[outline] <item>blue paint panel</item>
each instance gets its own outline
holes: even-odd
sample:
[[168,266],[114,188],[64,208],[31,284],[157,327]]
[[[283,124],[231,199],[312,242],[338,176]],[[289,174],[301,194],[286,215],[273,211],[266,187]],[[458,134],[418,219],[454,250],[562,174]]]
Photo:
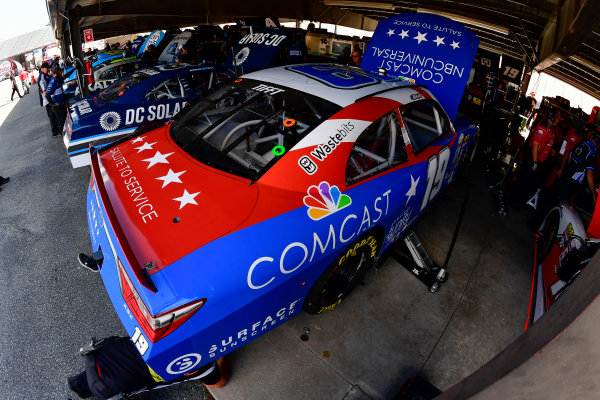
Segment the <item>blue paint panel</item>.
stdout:
[[462,93],[467,82],[479,42],[478,38],[469,30],[459,23],[439,15],[420,13],[408,13],[390,17],[379,22],[366,50],[360,67],[368,71],[377,72],[379,68],[385,68],[388,74],[397,77],[401,76],[414,79],[416,83],[426,85],[442,105],[451,119],[455,120]]
[[156,46],[161,42],[165,35],[163,31],[157,30],[153,30],[155,31],[151,32],[139,48],[139,49],[136,55],[137,57],[141,57],[141,56],[145,50],[148,45],[153,44]]
[[264,29],[253,32],[253,35],[247,34],[236,44],[233,54],[229,55],[224,64],[232,70],[236,69],[240,72],[244,74],[257,70],[268,67],[278,53],[288,41],[288,36],[285,31],[277,29]]
[[333,87],[340,89],[356,89],[379,83],[382,81],[352,68],[345,68],[338,66],[327,64],[312,64],[310,65],[298,65],[285,68],[298,73]]

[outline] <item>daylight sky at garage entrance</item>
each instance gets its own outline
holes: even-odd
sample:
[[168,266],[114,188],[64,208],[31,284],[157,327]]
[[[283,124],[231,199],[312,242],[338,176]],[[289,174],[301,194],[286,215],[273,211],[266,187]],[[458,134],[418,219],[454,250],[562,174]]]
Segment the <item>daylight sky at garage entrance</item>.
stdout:
[[5,40],[23,34],[42,28],[49,23],[48,13],[45,0],[2,0],[0,10],[0,41]]

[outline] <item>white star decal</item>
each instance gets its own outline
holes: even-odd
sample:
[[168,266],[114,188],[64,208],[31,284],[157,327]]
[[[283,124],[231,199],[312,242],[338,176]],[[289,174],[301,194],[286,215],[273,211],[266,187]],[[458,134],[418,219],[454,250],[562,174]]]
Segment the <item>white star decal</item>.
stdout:
[[418,35],[415,37],[413,38],[416,39],[418,42],[419,45],[422,41],[429,41],[426,38],[427,33],[424,33],[418,32]]
[[389,29],[387,33],[390,38],[392,35],[394,35],[394,31],[393,29]]
[[148,169],[154,165],[160,163],[164,163],[168,164],[169,162],[165,159],[170,155],[174,154],[173,152],[165,154],[161,154],[158,150],[155,155],[153,157],[146,159],[142,160],[149,162],[149,164],[147,168]]
[[132,143],[136,143],[144,140],[146,139],[142,136],[137,137],[136,139],[132,140]]
[[186,171],[176,172],[178,173],[175,172],[171,169],[170,168],[167,174],[167,175],[160,177],[154,179],[161,180],[163,180],[163,183],[162,188],[163,188],[170,183],[174,182],[178,183],[182,183],[182,182],[179,177]]
[[420,180],[420,178],[419,176],[415,182],[413,175],[411,173],[411,186],[409,190],[407,191],[406,196],[408,197],[405,205],[407,205],[410,200],[416,193],[417,186]]
[[403,40],[405,38],[410,35],[409,34],[408,30],[402,30],[402,33],[397,35],[400,36],[401,36]]
[[456,48],[460,48],[459,45],[459,43],[455,41],[454,40],[450,46],[455,50]]
[[192,204],[197,205],[196,201],[193,199],[201,192],[198,192],[191,194],[186,191],[188,190],[184,190],[184,192],[182,196],[177,198],[172,199],[180,202],[180,206],[179,209],[182,209],[185,205],[189,204]]
[[141,146],[135,148],[138,150],[138,154],[139,153],[144,150],[152,150],[152,146],[158,142],[151,143],[143,142],[145,143]]
[[441,44],[445,44],[444,41],[444,37],[440,37],[436,35],[436,39],[433,41],[436,43],[436,47],[440,45]]

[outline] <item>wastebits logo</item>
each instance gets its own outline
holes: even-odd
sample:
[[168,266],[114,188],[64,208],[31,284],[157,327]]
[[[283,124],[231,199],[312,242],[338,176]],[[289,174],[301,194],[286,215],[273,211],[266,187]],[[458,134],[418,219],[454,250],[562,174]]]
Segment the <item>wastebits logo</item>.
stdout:
[[320,144],[310,153],[313,157],[319,161],[323,161],[327,156],[333,152],[349,133],[353,131],[355,127],[350,120],[346,123],[344,123],[336,129],[336,133],[329,136],[329,140],[325,144]]
[[307,156],[302,156],[298,161],[299,166],[308,174],[310,175],[314,174],[317,170],[318,168],[316,164]]
[[102,128],[106,131],[112,131],[118,128],[121,122],[121,119],[118,113],[113,111],[103,113],[99,120],[100,124]]
[[308,208],[307,212],[309,217],[314,220],[317,221],[346,207],[352,204],[351,198],[348,195],[342,194],[337,186],[330,186],[330,184],[326,182],[322,182],[317,186],[313,185],[309,187],[307,193],[308,195],[303,198],[304,203]]

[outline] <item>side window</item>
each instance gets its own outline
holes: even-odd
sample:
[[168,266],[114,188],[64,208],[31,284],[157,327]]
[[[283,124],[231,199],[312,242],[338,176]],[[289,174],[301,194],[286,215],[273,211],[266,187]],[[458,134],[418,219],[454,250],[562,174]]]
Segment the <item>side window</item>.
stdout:
[[119,68],[119,72],[118,76],[119,78],[131,72],[134,72],[137,67],[136,63],[130,62],[131,63],[126,63],[120,66]]
[[117,74],[117,68],[110,68],[102,72],[98,78],[98,80],[105,80],[116,79],[120,77]]
[[346,184],[350,185],[390,167],[407,161],[407,156],[396,110],[378,119],[366,129],[358,138],[350,154],[346,170]]
[[401,110],[402,118],[413,148],[416,155],[440,137],[447,134],[450,130],[450,124],[447,117],[438,104],[431,100],[423,100],[407,104]]
[[146,100],[178,99],[184,97],[184,92],[178,78],[175,77],[161,83],[146,95]]

